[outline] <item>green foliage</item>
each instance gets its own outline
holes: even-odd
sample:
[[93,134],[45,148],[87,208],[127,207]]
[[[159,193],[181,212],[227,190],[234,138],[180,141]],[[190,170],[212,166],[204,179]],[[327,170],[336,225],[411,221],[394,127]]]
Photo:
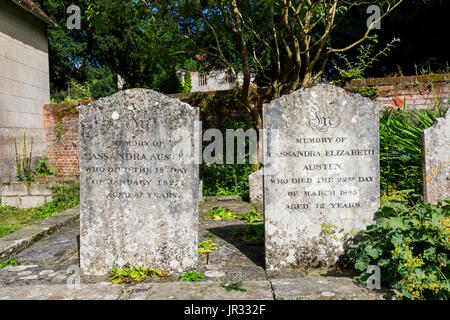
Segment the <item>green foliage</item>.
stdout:
[[27,209],[20,209],[10,206],[0,205],[0,237],[1,237],[21,229],[27,226],[52,216],[79,204],[79,185],[73,185],[71,186],[61,186],[52,188],[53,194],[51,200],[40,206]]
[[231,210],[227,208],[223,208],[214,206],[214,207],[206,212],[206,216],[209,218],[216,220],[230,220],[235,219],[235,216]]
[[353,90],[353,93],[357,93],[364,97],[373,98],[378,94],[378,86],[370,86],[368,87],[358,88]]
[[43,154],[42,159],[38,161],[35,165],[34,174],[38,176],[46,176],[53,175],[57,172],[57,168],[53,167],[54,166],[49,166],[49,159],[47,154]]
[[252,211],[244,213],[240,216],[240,219],[252,224],[255,222],[259,222],[264,221],[263,217],[261,214],[261,213],[255,211]]
[[54,129],[56,137],[58,143],[60,143],[63,131],[64,128],[62,123],[59,121],[55,124]]
[[[248,142],[246,138],[245,145],[245,164],[236,164],[236,153],[237,143],[235,143],[235,159],[233,164],[227,164],[223,163],[203,164],[200,165],[200,178],[203,182],[203,194],[206,196],[222,196],[238,194],[248,194],[248,175],[252,173],[252,167],[249,163]],[[223,137],[223,141],[226,141],[226,129],[241,129],[245,131],[252,127],[250,123],[245,121],[239,121],[233,120],[227,110],[235,103],[231,94],[226,96],[216,97],[205,102],[205,106],[202,109],[202,118],[204,121],[204,130],[211,128],[216,128],[222,131]],[[203,146],[204,148],[211,142],[205,142]]]
[[116,76],[110,68],[106,67],[99,67],[95,68],[89,68],[86,75],[87,81],[86,81],[89,92],[92,99],[98,99],[102,97],[106,97],[111,95],[117,92],[117,80]]
[[10,234],[19,230],[23,228],[23,226],[17,225],[11,225],[10,223],[6,222],[0,222],[0,238],[6,235]]
[[52,103],[71,102],[75,102],[81,100],[93,100],[112,95],[117,91],[117,85],[116,78],[112,71],[106,67],[98,67],[96,68],[89,68],[86,72],[85,81],[80,81],[73,78],[69,80],[67,90],[62,90],[52,95]]
[[52,198],[49,202],[35,208],[34,209],[38,215],[40,220],[44,219],[66,210],[73,207],[77,206],[80,202],[79,195],[79,186],[77,183],[76,185],[66,186],[57,186],[51,188],[53,193]]
[[165,277],[166,275],[165,271],[160,269],[156,269],[152,267],[142,267],[125,265],[121,268],[113,267],[109,275],[111,282],[115,284],[124,283],[136,282],[138,283],[144,281],[148,277],[153,278],[157,276],[161,277]]
[[208,254],[212,252],[212,250],[217,250],[218,248],[218,244],[213,242],[212,240],[206,240],[198,243],[198,250],[199,254]]
[[184,80],[181,84],[183,93],[187,93],[191,92],[192,86],[191,78],[190,73],[191,72],[186,72],[185,77],[184,75]]
[[2,269],[7,266],[17,266],[21,265],[21,262],[19,260],[15,259],[9,259],[8,261],[0,263],[0,269]]
[[202,164],[200,167],[200,172],[201,178],[204,184],[203,194],[206,196],[223,196],[239,194],[240,195],[248,193],[248,175],[252,173],[251,165],[246,164],[238,165],[228,164]]
[[242,287],[242,281],[238,281],[240,282],[229,283],[231,284],[221,283],[221,287],[225,288],[228,291],[226,292],[230,292],[232,290],[238,291],[245,292],[248,290]]
[[210,232],[206,232],[204,235],[205,238],[214,238],[214,235]]
[[[354,79],[363,79],[367,68],[368,70],[374,63],[378,61],[381,56],[387,56],[388,52],[391,50],[395,43],[401,40],[397,38],[395,38],[386,45],[384,49],[381,50],[374,54],[374,48],[372,44],[361,45],[358,49],[358,54],[355,61],[350,61],[345,54],[337,53],[336,54],[341,60],[339,64],[335,62],[335,67],[339,75],[339,79],[346,81]],[[374,42],[378,42],[376,35],[371,38]],[[344,63],[344,67],[340,67],[340,63],[343,61]]]
[[376,214],[377,218],[376,223],[366,228],[366,231],[361,234],[359,242],[350,246],[347,255],[354,267],[362,272],[360,279],[364,284],[370,275],[366,272],[368,265],[377,265],[381,271],[381,279],[384,284],[400,291],[407,299],[448,299],[450,292],[450,284],[449,280],[450,272],[450,198],[436,205],[424,203],[420,195],[415,194],[410,190],[395,193],[390,197],[384,196],[383,203]]
[[181,282],[193,282],[202,280],[205,276],[203,272],[198,273],[194,271],[189,271],[191,272],[188,272],[181,274],[180,278],[179,278]]
[[398,190],[413,189],[420,194],[422,185],[421,160],[421,132],[432,125],[435,119],[444,115],[445,108],[439,108],[422,111],[408,110],[406,108],[386,110],[381,116],[380,121],[380,144],[381,192],[384,193],[393,188]]
[[237,229],[231,232],[230,235],[232,236],[233,240],[241,240],[255,244],[263,244],[264,242],[264,224],[257,224],[255,225],[250,225],[244,229]]

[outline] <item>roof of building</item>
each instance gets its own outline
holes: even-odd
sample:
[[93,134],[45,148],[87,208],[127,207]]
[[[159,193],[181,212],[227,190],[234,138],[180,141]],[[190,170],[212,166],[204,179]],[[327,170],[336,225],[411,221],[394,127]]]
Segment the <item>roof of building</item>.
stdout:
[[10,0],[13,2],[17,5],[24,9],[35,16],[48,24],[53,25],[51,26],[56,26],[56,23],[41,10],[33,1],[29,0]]

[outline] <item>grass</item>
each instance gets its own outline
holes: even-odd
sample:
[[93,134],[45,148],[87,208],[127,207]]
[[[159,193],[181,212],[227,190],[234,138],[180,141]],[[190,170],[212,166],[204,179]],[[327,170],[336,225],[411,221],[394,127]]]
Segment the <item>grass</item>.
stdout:
[[79,185],[74,185],[70,186],[64,186],[51,188],[54,192],[51,200],[40,206],[27,209],[21,209],[10,206],[0,204],[0,237],[2,237],[45,219],[75,206],[79,204]]

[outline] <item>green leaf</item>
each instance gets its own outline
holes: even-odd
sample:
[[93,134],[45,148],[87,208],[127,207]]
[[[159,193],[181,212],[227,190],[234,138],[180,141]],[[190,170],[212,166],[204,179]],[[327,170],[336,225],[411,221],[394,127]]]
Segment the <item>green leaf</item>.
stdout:
[[370,244],[366,246],[364,250],[367,254],[369,256],[375,259],[377,259],[378,258],[380,253],[379,250],[376,249],[371,245]]
[[361,260],[358,260],[355,264],[355,268],[361,271],[365,271],[369,265],[369,263],[365,261]]
[[377,265],[381,268],[388,266],[391,260],[389,259],[380,259],[379,261],[378,259]]
[[404,223],[404,219],[401,217],[392,217],[388,219],[388,226],[393,229],[407,230],[410,228]]
[[443,217],[444,219],[444,214],[434,214],[432,217],[431,221],[431,225],[434,227],[438,227],[439,226],[439,222]]
[[391,243],[395,245],[395,244],[400,245],[405,242],[404,241],[403,235],[397,233],[395,234],[391,237]]
[[436,247],[432,246],[428,246],[424,251],[424,258],[429,261],[436,261]]

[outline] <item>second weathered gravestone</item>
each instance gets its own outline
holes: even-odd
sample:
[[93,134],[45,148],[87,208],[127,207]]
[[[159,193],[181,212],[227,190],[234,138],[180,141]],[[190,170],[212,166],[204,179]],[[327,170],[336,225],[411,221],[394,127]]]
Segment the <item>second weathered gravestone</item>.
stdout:
[[373,215],[379,206],[379,128],[378,107],[376,103],[357,95],[352,95],[340,88],[330,85],[322,84],[309,88],[303,88],[290,95],[284,96],[263,107],[263,122],[268,138],[264,142],[266,150],[264,152],[264,196],[266,263],[267,270],[304,267],[315,267],[335,264],[344,250],[344,245],[349,238],[373,222]]
[[197,234],[199,183],[198,166],[194,160],[194,123],[199,117],[198,110],[180,101],[147,89],[133,89],[123,91],[80,108],[80,196],[81,200],[80,209],[80,264],[82,273],[88,275],[106,274],[113,268],[125,265],[161,268],[169,272],[180,272],[196,267],[198,252]]
[[450,109],[448,109],[445,114],[444,118],[437,118],[432,127],[428,128],[422,132],[422,164],[424,200],[427,202],[436,203],[450,197],[450,118],[449,120]]

